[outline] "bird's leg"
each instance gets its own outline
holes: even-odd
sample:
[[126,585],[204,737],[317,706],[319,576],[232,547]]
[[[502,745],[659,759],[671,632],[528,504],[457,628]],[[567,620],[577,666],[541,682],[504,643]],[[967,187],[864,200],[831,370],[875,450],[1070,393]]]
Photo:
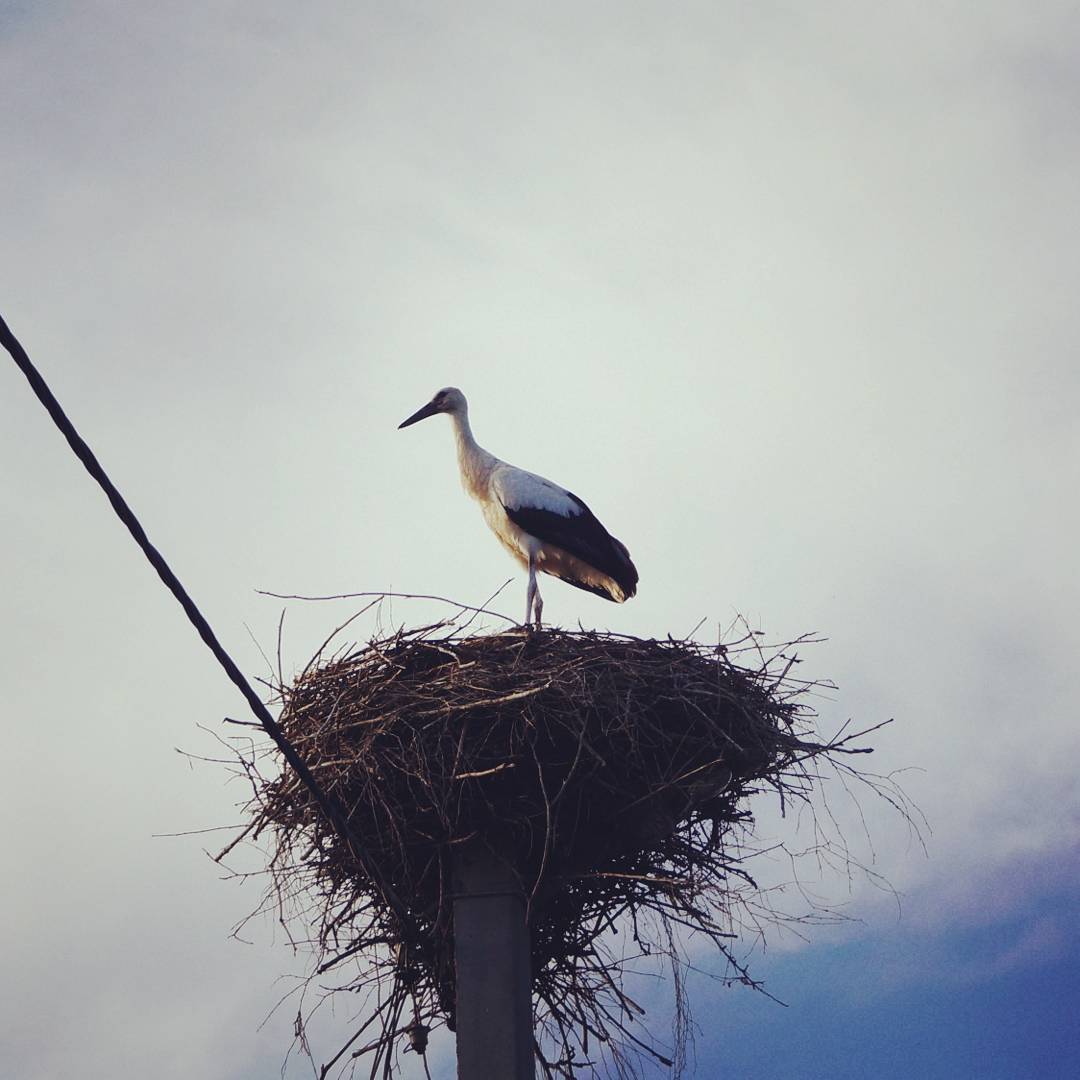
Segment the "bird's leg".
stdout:
[[541,628],[543,601],[537,584],[535,588],[534,597],[534,608],[535,622],[537,629]]
[[537,581],[535,553],[530,552],[528,568],[529,568],[529,577],[527,595],[527,604],[524,625],[529,626],[532,620],[534,608],[538,625],[542,608],[542,602],[540,598]]
[[531,621],[532,609],[536,588],[535,567],[532,559],[530,557],[529,566],[529,573],[526,604],[526,613],[523,624],[525,626],[529,626]]

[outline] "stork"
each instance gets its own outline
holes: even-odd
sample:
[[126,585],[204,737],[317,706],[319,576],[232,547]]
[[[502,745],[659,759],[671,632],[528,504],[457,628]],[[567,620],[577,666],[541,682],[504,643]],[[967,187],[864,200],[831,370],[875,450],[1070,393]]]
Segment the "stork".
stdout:
[[479,446],[470,429],[467,400],[459,388],[450,387],[439,390],[431,400],[399,425],[399,430],[438,413],[446,413],[452,421],[462,483],[467,493],[480,503],[483,517],[504,547],[529,572],[525,626],[534,618],[539,627],[543,605],[537,582],[537,571],[547,573],[581,589],[620,603],[634,596],[639,576],[625,545],[610,535],[582,500],[569,491],[537,475],[503,462]]

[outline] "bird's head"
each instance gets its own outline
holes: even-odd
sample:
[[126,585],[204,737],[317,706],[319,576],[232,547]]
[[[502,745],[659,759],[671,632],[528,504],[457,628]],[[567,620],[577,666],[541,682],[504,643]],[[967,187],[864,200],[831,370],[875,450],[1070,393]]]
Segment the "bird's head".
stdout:
[[430,401],[400,424],[399,429],[409,426],[421,420],[439,413],[462,414],[466,411],[467,406],[465,397],[461,391],[454,387],[448,387],[438,391]]

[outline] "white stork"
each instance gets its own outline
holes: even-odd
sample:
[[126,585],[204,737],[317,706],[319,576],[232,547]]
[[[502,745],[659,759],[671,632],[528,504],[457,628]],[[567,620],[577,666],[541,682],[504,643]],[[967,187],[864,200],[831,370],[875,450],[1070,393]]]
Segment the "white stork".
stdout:
[[503,462],[478,445],[469,426],[467,399],[458,388],[442,388],[429,402],[399,425],[399,430],[438,413],[448,413],[453,424],[462,483],[467,493],[480,502],[484,519],[503,545],[529,572],[525,624],[541,622],[542,602],[537,583],[537,570],[551,574],[572,585],[620,603],[634,596],[639,576],[624,544],[610,535],[581,499],[567,490],[539,476]]

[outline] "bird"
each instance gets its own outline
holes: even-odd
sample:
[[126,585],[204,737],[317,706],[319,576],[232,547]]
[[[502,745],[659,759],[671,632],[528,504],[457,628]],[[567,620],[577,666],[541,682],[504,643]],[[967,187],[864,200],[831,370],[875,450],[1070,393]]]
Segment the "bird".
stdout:
[[635,596],[639,577],[626,546],[608,532],[578,495],[540,476],[504,462],[478,445],[472,433],[465,395],[456,386],[439,389],[432,399],[400,424],[399,430],[440,413],[448,415],[453,426],[462,485],[467,493],[480,503],[484,519],[511,556],[529,571],[524,626],[541,625],[543,603],[537,583],[537,572],[545,573],[619,604]]

